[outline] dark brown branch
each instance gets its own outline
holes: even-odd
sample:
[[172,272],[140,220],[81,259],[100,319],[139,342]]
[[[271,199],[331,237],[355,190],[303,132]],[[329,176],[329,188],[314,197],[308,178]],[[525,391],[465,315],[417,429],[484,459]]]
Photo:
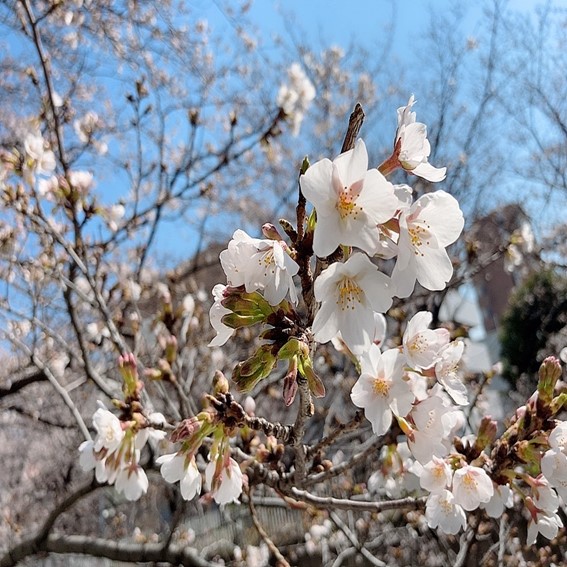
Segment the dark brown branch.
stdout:
[[342,146],[341,153],[343,153],[353,148],[362,126],[365,116],[364,112],[360,103],[357,103],[349,119],[349,123]]
[[15,379],[9,380],[7,385],[0,388],[0,399],[7,396],[15,393],[29,385],[34,383],[47,381],[47,377],[43,371],[34,367],[30,367],[20,372],[22,376]]
[[[159,543],[149,543],[141,544],[126,542],[119,542],[112,540],[75,535],[53,535],[36,545],[28,546],[21,546],[19,557],[9,554],[0,560],[0,567],[12,567],[24,558],[39,552],[47,552],[61,554],[81,554],[93,557],[103,557],[115,561],[134,563],[145,563],[164,562],[174,565],[181,565],[187,567],[211,567],[213,564],[199,557],[196,550],[183,546],[173,546],[166,549]],[[26,544],[31,544],[29,540]]]

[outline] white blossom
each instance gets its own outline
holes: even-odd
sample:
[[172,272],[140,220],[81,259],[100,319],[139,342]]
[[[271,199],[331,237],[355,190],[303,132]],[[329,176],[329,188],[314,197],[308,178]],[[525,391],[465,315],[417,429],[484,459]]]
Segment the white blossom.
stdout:
[[179,453],[170,454],[164,455],[156,459],[156,463],[161,465],[160,472],[163,478],[169,483],[173,483],[180,482],[180,488],[182,497],[186,500],[190,500],[201,493],[202,478],[193,456],[188,460],[186,455]]
[[485,471],[481,468],[469,465],[466,465],[454,472],[453,479],[453,485],[452,489],[455,499],[455,503],[461,505],[465,510],[470,511],[474,510],[479,507],[480,503],[488,503],[493,496],[494,490],[492,481]]
[[433,529],[438,528],[444,533],[453,535],[466,527],[466,516],[462,507],[456,503],[453,494],[447,490],[443,490],[429,495],[426,504],[426,517],[429,527]]
[[440,350],[449,343],[450,337],[448,330],[444,329],[440,329],[432,330],[428,328],[431,323],[433,316],[431,312],[423,311],[415,314],[408,323],[403,336],[403,350],[409,366],[415,369],[427,369],[433,366],[438,360]]
[[463,215],[455,198],[442,190],[422,195],[410,208],[401,211],[399,220],[398,257],[391,276],[396,286],[396,296],[402,298],[408,297],[413,291],[416,280],[425,288],[431,290],[443,290],[453,275],[453,266],[445,248],[454,242],[460,234],[464,225]]
[[414,397],[409,385],[403,378],[404,356],[398,349],[390,349],[381,354],[378,346],[372,344],[369,349],[361,358],[361,375],[351,391],[351,399],[357,407],[364,408],[365,416],[372,424],[373,432],[377,435],[383,435],[388,431],[392,420],[392,413],[404,417],[411,409]]
[[406,170],[429,181],[436,182],[441,181],[445,178],[446,172],[446,168],[436,168],[429,164],[428,159],[431,152],[430,144],[427,138],[427,128],[425,124],[416,122],[416,113],[411,110],[416,101],[412,94],[409,100],[407,106],[399,108],[397,112],[398,118],[398,126],[395,138],[395,145],[398,152],[398,159],[401,166]]
[[237,502],[242,490],[242,473],[238,464],[234,459],[229,458],[227,463],[223,463],[219,477],[215,478],[217,464],[215,459],[209,462],[205,470],[205,478],[208,490],[212,491],[214,500],[220,505],[224,505],[233,502]]
[[332,162],[326,158],[310,166],[300,178],[301,189],[307,200],[313,204],[317,213],[317,222],[314,235],[313,250],[318,257],[327,257],[340,245],[355,246],[372,255],[380,248],[380,233],[376,226],[392,218],[398,206],[398,200],[395,195],[393,185],[375,168],[368,170],[368,157],[366,147],[362,140],[358,140],[354,148],[340,155]]
[[316,342],[324,343],[330,341],[340,332],[345,343],[355,355],[368,350],[374,339],[376,326],[374,312],[385,312],[391,305],[390,281],[363,253],[355,253],[344,263],[334,263],[321,273],[315,281],[314,288],[315,299],[322,303],[315,317],[312,328]]

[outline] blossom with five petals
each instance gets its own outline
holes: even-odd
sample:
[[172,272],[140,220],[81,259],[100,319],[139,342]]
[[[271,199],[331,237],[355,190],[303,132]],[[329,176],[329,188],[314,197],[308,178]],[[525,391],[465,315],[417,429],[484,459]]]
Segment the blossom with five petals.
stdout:
[[369,350],[361,358],[361,375],[351,391],[351,399],[357,407],[364,408],[365,416],[372,424],[373,432],[377,435],[383,435],[388,431],[392,420],[392,413],[402,417],[408,414],[411,409],[414,397],[409,385],[403,378],[404,355],[397,349],[389,349],[382,354],[378,346],[372,344]]
[[362,140],[358,140],[354,148],[340,155],[332,162],[326,158],[309,167],[300,178],[300,183],[303,194],[315,207],[317,214],[317,222],[314,235],[313,250],[318,257],[325,257],[331,254],[339,245],[356,246],[372,256],[380,245],[380,234],[376,226],[392,218],[398,207],[398,200],[394,193],[394,188],[377,169],[368,170],[368,157],[366,147]]
[[443,190],[421,196],[410,208],[401,211],[399,220],[398,257],[391,277],[396,286],[396,296],[400,298],[408,297],[413,291],[416,279],[424,288],[431,290],[443,290],[453,274],[453,266],[445,248],[456,241],[464,226],[464,218],[456,199]]
[[332,340],[340,331],[343,340],[353,354],[358,355],[368,350],[373,341],[376,327],[374,312],[384,312],[390,307],[392,299],[389,278],[376,267],[365,254],[355,253],[344,263],[334,263],[321,273],[314,283],[315,300],[321,302],[321,306],[315,317],[312,328],[315,340],[322,343]]

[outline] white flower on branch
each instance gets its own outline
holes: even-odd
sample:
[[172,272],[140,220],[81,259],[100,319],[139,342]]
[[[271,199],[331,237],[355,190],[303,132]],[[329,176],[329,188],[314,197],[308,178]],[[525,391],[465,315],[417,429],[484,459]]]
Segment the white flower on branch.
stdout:
[[443,290],[453,275],[453,266],[445,248],[454,242],[459,237],[464,225],[464,218],[456,199],[443,190],[421,196],[410,208],[401,211],[399,221],[398,257],[391,277],[396,285],[396,296],[402,298],[408,297],[413,291],[416,280],[425,288],[431,290]]
[[414,397],[409,385],[403,378],[404,355],[397,349],[390,349],[381,354],[378,346],[372,344],[369,349],[361,358],[361,375],[351,391],[351,399],[357,407],[364,408],[365,416],[372,424],[373,432],[377,435],[384,435],[388,430],[392,421],[392,414],[404,417],[411,409]]
[[314,283],[315,300],[321,302],[321,306],[315,317],[312,330],[316,341],[323,343],[330,341],[340,332],[345,343],[354,354],[358,355],[368,350],[375,337],[376,326],[374,312],[383,313],[390,307],[392,301],[389,278],[378,270],[365,254],[355,253],[344,263],[334,263],[321,273]]
[[398,120],[398,126],[395,138],[395,146],[399,152],[398,159],[400,164],[405,170],[429,181],[436,182],[441,181],[445,178],[446,172],[446,168],[435,168],[428,162],[428,158],[431,152],[431,147],[427,137],[427,128],[425,124],[416,122],[416,113],[411,110],[415,102],[413,94],[405,107],[400,107],[397,112]]
[[326,158],[310,166],[300,178],[301,188],[305,196],[315,207],[317,215],[313,244],[314,253],[320,257],[329,256],[339,245],[356,246],[372,256],[380,247],[380,233],[376,226],[392,218],[398,207],[398,200],[394,193],[394,188],[377,169],[368,170],[368,157],[366,147],[362,140],[358,140],[354,149],[341,154],[332,162]]

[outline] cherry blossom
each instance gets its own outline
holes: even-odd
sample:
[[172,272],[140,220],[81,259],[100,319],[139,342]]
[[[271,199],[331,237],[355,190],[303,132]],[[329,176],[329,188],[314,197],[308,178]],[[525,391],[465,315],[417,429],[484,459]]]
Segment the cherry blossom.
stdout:
[[494,490],[492,481],[485,471],[481,468],[469,465],[466,465],[455,471],[453,478],[453,486],[452,490],[455,498],[455,503],[461,505],[465,510],[469,511],[474,510],[479,507],[480,503],[488,503],[493,496]]
[[440,329],[432,330],[428,328],[432,321],[433,317],[432,313],[427,311],[423,311],[415,314],[408,323],[403,336],[403,350],[409,366],[415,369],[427,369],[433,366],[438,360],[440,350],[449,343],[450,337],[448,330],[444,329]]
[[351,391],[351,399],[357,407],[364,408],[365,416],[372,424],[373,432],[377,435],[383,435],[388,431],[392,420],[392,413],[404,417],[411,409],[414,397],[409,385],[403,378],[404,356],[398,349],[390,349],[381,354],[379,349],[376,345],[372,344],[367,352],[361,358],[361,375]]
[[326,158],[309,167],[300,178],[301,188],[305,196],[315,207],[317,216],[313,245],[314,253],[320,257],[328,256],[340,245],[355,246],[372,255],[376,252],[380,244],[380,234],[376,226],[392,218],[398,206],[398,200],[395,195],[393,185],[376,169],[368,170],[368,157],[366,147],[362,140],[358,140],[354,148],[340,155],[332,162]]
[[272,305],[278,305],[289,292],[291,301],[296,304],[298,299],[292,276],[297,274],[299,267],[288,253],[287,245],[283,241],[266,239],[258,239],[250,237],[247,233],[241,230],[236,230],[228,246],[228,249],[221,252],[220,257],[221,263],[226,274],[229,285],[234,286],[244,285],[247,292],[263,290],[265,299]]
[[163,478],[169,483],[175,483],[180,481],[180,488],[182,497],[186,500],[190,500],[200,494],[202,483],[202,478],[195,461],[194,456],[189,459],[183,453],[165,454],[157,459],[156,463],[161,465],[160,472]]
[[147,492],[148,486],[148,479],[146,474],[142,467],[137,464],[137,462],[133,462],[121,469],[116,476],[115,487],[118,493],[122,493],[127,500],[132,501],[138,500],[141,496]]
[[374,339],[376,326],[374,312],[385,312],[391,305],[390,279],[380,272],[367,256],[361,253],[355,253],[344,263],[334,263],[321,273],[314,283],[315,299],[321,302],[321,306],[315,317],[312,329],[316,340],[321,343],[329,342],[340,332],[343,340],[354,354],[360,354],[369,348]]
[[497,519],[502,516],[505,507],[510,508],[513,506],[513,493],[508,485],[499,485],[493,484],[494,492],[492,497],[487,503],[481,503],[480,507],[484,509],[489,517]]
[[293,63],[288,70],[289,84],[282,85],[279,90],[277,98],[277,103],[283,111],[292,124],[292,134],[296,137],[299,133],[304,116],[316,94],[315,88],[304,72],[299,63]]
[[93,416],[93,425],[97,431],[97,435],[94,441],[93,449],[97,452],[104,448],[110,453],[116,451],[120,445],[124,437],[124,432],[120,420],[108,410],[102,408],[98,408]]
[[395,138],[395,145],[398,156],[399,163],[406,171],[430,181],[435,182],[442,181],[446,175],[446,168],[435,168],[428,162],[428,158],[431,152],[430,144],[427,138],[427,128],[425,124],[416,122],[416,113],[411,110],[416,101],[412,94],[409,100],[407,106],[399,108],[397,112],[398,118],[398,126]]
[[455,198],[442,190],[422,195],[409,209],[401,211],[399,220],[398,257],[391,277],[396,284],[396,296],[402,298],[408,297],[413,291],[416,279],[424,288],[431,290],[443,290],[453,275],[453,266],[445,248],[454,242],[460,234],[464,225],[463,215]]
[[468,405],[467,390],[459,375],[459,363],[462,358],[465,346],[463,341],[455,341],[448,344],[439,351],[438,355],[438,359],[435,365],[435,374],[438,381],[457,405]]
[[563,522],[556,512],[546,512],[540,511],[533,514],[528,527],[528,531],[526,541],[527,545],[533,545],[536,541],[538,533],[540,533],[549,540],[554,539],[557,535],[559,528],[563,527]]
[[428,497],[426,504],[426,517],[429,527],[433,529],[438,528],[444,533],[453,535],[466,527],[466,516],[463,508],[455,502],[455,498],[451,492],[447,490],[443,490],[432,494]]
[[430,462],[424,465],[420,477],[420,484],[422,488],[431,492],[440,492],[446,489],[451,483],[452,476],[450,467],[445,460],[434,456]]
[[[205,470],[205,478],[208,490],[212,492],[214,500],[220,505],[224,505],[233,502],[237,501],[242,491],[242,473],[238,464],[234,459],[228,458],[224,463],[224,457],[220,456],[218,458],[209,462]],[[218,461],[223,460],[222,465],[218,471]]]

